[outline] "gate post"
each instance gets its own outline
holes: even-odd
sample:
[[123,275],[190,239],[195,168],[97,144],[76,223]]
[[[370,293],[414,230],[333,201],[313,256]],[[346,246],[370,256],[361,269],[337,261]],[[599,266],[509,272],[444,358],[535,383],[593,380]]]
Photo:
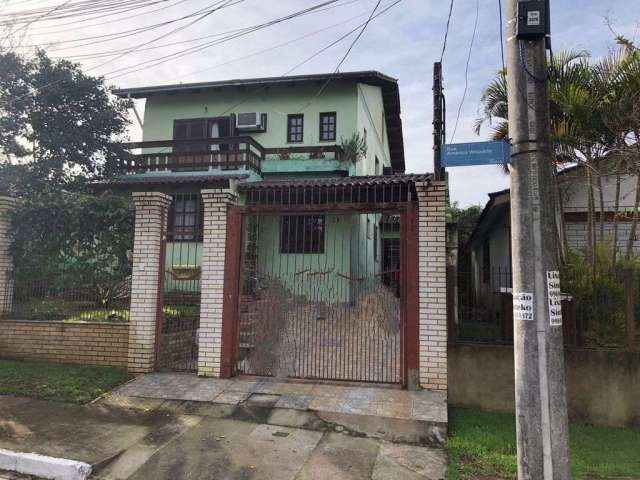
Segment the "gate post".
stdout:
[[[201,301],[198,364],[198,375],[215,377],[230,376],[229,365],[222,365],[223,341],[223,318],[225,282],[232,282],[225,273],[227,242],[227,223],[229,207],[237,204],[237,195],[234,188],[227,189],[210,189],[201,191],[204,207],[204,212],[201,287]],[[239,244],[240,240],[236,238],[235,243]]]
[[13,293],[13,280],[12,276],[13,266],[13,260],[10,251],[12,226],[11,221],[10,214],[15,205],[15,198],[4,196],[0,196],[0,314],[5,314],[12,311]]
[[131,293],[130,322],[128,356],[128,371],[135,373],[147,373],[153,371],[155,360],[156,326],[158,310],[158,297],[164,260],[161,256],[163,237],[166,227],[168,208],[171,202],[171,196],[158,192],[134,192],[133,196],[136,210]]
[[420,385],[425,388],[447,391],[447,292],[446,225],[446,208],[447,186],[445,181],[432,181],[430,182],[417,182],[418,208],[419,296],[420,377]]

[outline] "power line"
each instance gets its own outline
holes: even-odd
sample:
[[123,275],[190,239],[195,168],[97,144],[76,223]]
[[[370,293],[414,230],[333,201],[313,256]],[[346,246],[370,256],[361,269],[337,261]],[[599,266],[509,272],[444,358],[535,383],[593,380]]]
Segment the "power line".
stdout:
[[[232,0],[218,0],[218,2],[213,2],[215,3],[208,6],[223,4],[217,8],[213,8],[206,12],[204,15],[184,26],[181,28],[185,28],[190,25],[204,18],[210,14],[225,7],[229,5]],[[34,90],[38,91],[42,91],[44,89],[59,83],[63,80],[57,80],[46,84]],[[144,45],[165,37],[179,30],[180,29],[174,29],[174,30],[155,39],[145,43]],[[104,65],[121,57],[110,60],[99,65],[89,68],[84,71],[89,71]],[[25,95],[12,99],[12,102],[16,102],[15,101],[25,97]],[[245,0],[236,0],[236,3],[239,3]],[[135,50],[135,46],[132,50]]]
[[[303,15],[315,10],[319,10],[331,4],[338,2],[340,0],[329,0],[316,5],[275,20],[270,21],[255,28],[249,29],[245,32],[242,32],[243,35],[247,34],[260,28],[264,28],[271,25]],[[206,46],[195,46],[185,51],[172,54],[164,57],[170,57],[157,62],[152,66],[192,53],[202,50]],[[62,80],[51,82],[40,87],[35,91],[40,91],[53,85],[60,82]],[[150,67],[144,67],[140,68],[136,68],[121,75],[129,74],[139,70],[143,70]],[[125,67],[103,74],[106,76],[130,67]],[[91,70],[103,65],[102,63],[101,65],[95,66],[87,70]],[[13,99],[12,101],[16,101],[25,96]],[[230,39],[223,39],[224,41],[228,41]],[[218,40],[215,42],[219,43],[222,41]],[[241,35],[235,35],[234,38]],[[235,0],[238,1],[245,1],[243,0]],[[145,45],[151,42],[146,42]],[[225,0],[228,2],[232,0]]]
[[[382,15],[401,2],[403,0],[395,0],[394,2],[387,6],[364,22],[340,37],[321,48],[302,61],[298,63],[277,78],[284,78],[292,73],[300,67],[330,48],[340,42],[360,29],[374,19]],[[252,97],[269,88],[263,85],[245,96],[238,102],[232,105],[223,111],[217,113],[213,116],[223,116],[227,114],[248,101]]]
[[352,50],[363,34],[376,12],[380,5],[382,0],[378,0],[366,22],[364,24],[356,37],[352,42],[347,50],[344,55],[338,63],[333,73],[320,88],[314,96],[300,111],[303,111],[311,105],[315,99],[319,97],[324,91],[331,81],[333,77],[339,70],[342,65],[346,60]]
[[[87,40],[96,40],[96,41],[84,43],[62,48],[48,49],[48,51],[60,51],[68,49],[77,48],[111,41],[136,35],[159,28],[187,19],[200,15],[207,10],[208,7],[204,7],[183,16],[169,20],[131,29],[112,33],[78,38],[74,39],[57,41],[56,44],[66,44],[80,42]],[[47,45],[39,44],[25,45],[24,48],[45,48]]]
[[[261,24],[225,31],[193,38],[139,49],[136,51],[147,51],[167,47],[191,43],[201,40],[224,37],[225,36],[246,32],[250,33],[259,27],[266,24]],[[114,56],[127,50],[128,49],[121,49],[117,50],[106,50],[98,52],[73,55],[65,55],[64,58],[69,59],[87,60],[89,59]],[[312,13],[317,13],[344,6],[361,0],[347,0],[340,3],[333,4],[323,8],[316,9],[312,11],[302,13],[300,16],[306,15]],[[190,48],[196,48],[202,46],[209,44],[206,42]],[[72,49],[77,47],[69,47],[65,49]],[[58,50],[48,50],[51,51],[60,51]]]
[[470,44],[469,49],[465,70],[465,85],[462,98],[458,108],[456,120],[451,138],[449,143],[453,143],[457,130],[463,106],[466,96],[468,88],[468,74],[472,51],[477,31],[478,22],[479,16],[479,0],[476,0],[476,13],[473,32]]
[[450,25],[452,14],[454,4],[454,0],[451,0],[450,3],[448,15],[445,32],[443,43],[442,51],[441,54],[440,63],[442,63],[444,56],[446,48]]
[[121,58],[130,53],[134,52],[138,49],[145,46],[167,37],[173,34],[183,30],[203,20],[214,13],[224,8],[241,3],[246,0],[221,0],[211,5],[213,7],[204,13],[199,17],[185,24],[155,38],[132,48],[125,52],[118,55],[118,56],[86,70],[88,71],[96,69],[113,62]]
[[[109,17],[119,13],[130,12],[136,10],[144,9],[157,4],[163,4],[171,0],[156,0],[143,5],[124,8],[115,12],[111,12],[84,19],[73,21],[55,25],[55,27],[60,27],[68,25],[73,25],[100,18]],[[83,24],[81,28],[90,28],[96,26],[103,26],[112,23],[130,19],[144,15],[149,15],[161,10],[165,10],[190,0],[179,0],[171,5],[164,5],[155,9],[121,17],[118,17],[107,21],[90,24]],[[37,36],[44,35],[52,35],[64,33],[68,31],[68,29],[60,29],[56,30],[48,30],[31,32],[31,35]]]
[[[170,77],[176,79],[183,78],[202,73],[243,60],[260,55],[264,54],[318,34],[339,26],[346,24],[358,18],[368,14],[368,11],[352,17],[345,20],[292,39],[254,52],[219,63],[210,66],[203,69],[193,71],[174,77]],[[343,39],[354,32],[364,24],[360,24],[354,29],[349,32],[344,36],[340,38]],[[109,77],[109,80],[119,77],[128,75],[129,71],[122,74]],[[387,10],[385,9],[378,14],[378,15]],[[398,0],[393,4],[398,3]]]
[[31,24],[63,7],[71,2],[71,0],[67,0],[59,5],[42,14],[41,16],[34,19],[26,23],[17,29],[15,30],[10,30],[8,34],[0,40],[0,41],[4,41],[6,39],[11,35],[13,35],[18,32],[22,30],[26,30]]
[[[124,67],[103,74],[110,79],[154,67],[172,60],[196,53],[211,47],[254,32],[288,20],[302,16],[314,11],[319,11],[323,8],[340,0],[330,0],[305,9],[256,26],[229,37],[216,40],[185,49],[177,52],[152,59],[142,63],[138,63],[134,66]],[[125,70],[124,74],[109,77],[111,75]]]

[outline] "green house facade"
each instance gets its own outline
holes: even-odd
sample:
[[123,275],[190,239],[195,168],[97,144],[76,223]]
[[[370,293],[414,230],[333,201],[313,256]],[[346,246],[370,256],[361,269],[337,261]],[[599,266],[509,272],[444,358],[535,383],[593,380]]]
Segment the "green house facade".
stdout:
[[[141,142],[131,144],[131,156],[123,161],[123,175],[115,182],[133,190],[156,189],[175,196],[169,215],[168,238],[165,251],[165,290],[170,291],[198,291],[197,270],[201,263],[201,207],[198,193],[201,189],[273,181],[315,179],[329,177],[360,177],[390,175],[405,172],[398,86],[397,80],[372,71],[226,81],[115,90],[117,96],[145,100]],[[256,272],[278,272],[278,278],[292,293],[314,301],[349,302],[355,296],[352,278],[370,276],[382,271],[386,249],[382,243],[395,233],[381,229],[381,213],[357,214],[310,215],[305,219],[298,216],[274,215],[261,217],[255,225],[245,229],[245,249],[254,249]],[[366,142],[366,150],[355,159],[348,146],[356,139]],[[303,287],[298,289],[300,275],[310,275]],[[178,273],[190,269],[194,271],[192,279]],[[241,194],[240,205],[248,202]]]

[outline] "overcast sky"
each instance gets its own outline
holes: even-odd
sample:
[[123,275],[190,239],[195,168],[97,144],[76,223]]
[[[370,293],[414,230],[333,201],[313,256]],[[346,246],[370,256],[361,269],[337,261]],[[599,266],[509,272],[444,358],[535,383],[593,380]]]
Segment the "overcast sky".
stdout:
[[[281,75],[366,20],[378,0],[340,0],[336,7],[276,25],[156,66],[141,63],[216,39],[213,35],[262,23],[317,4],[322,0],[241,0],[157,41],[157,37],[187,25],[193,17],[149,31],[106,42],[107,35],[175,19],[220,2],[211,0],[160,0],[153,6],[71,24],[75,19],[33,23],[29,28],[29,35],[21,41],[25,52],[29,45],[44,45],[51,56],[74,56],[120,51],[119,55],[99,58],[69,57],[81,62],[88,73],[105,75],[109,84],[124,87]],[[340,70],[377,70],[399,79],[407,172],[432,171],[432,65],[440,56],[449,5],[448,0],[401,0],[398,4],[373,20]],[[637,38],[640,19],[640,0],[552,0],[552,31],[554,50],[585,49],[599,57],[615,47],[612,36],[603,20],[609,16],[617,31],[631,38]],[[467,92],[455,138],[456,142],[484,140],[489,135],[486,129],[479,138],[473,130],[481,93],[500,67],[498,0],[478,0],[480,13],[477,32],[470,61]],[[476,0],[455,0],[448,42],[443,64],[447,102],[448,142],[452,134],[465,83],[465,69],[475,18]],[[505,188],[509,181],[496,166],[451,168],[451,199],[463,205],[484,204],[489,192]],[[353,34],[291,72],[296,74],[332,72],[353,39]],[[4,1],[4,11],[32,8],[52,9],[65,3],[61,0]],[[379,11],[392,4],[395,0],[382,0]],[[74,43],[55,42],[100,36]],[[188,43],[184,42],[204,35],[210,38]],[[134,127],[131,139],[136,140],[139,133]],[[127,67],[143,69],[128,74]]]

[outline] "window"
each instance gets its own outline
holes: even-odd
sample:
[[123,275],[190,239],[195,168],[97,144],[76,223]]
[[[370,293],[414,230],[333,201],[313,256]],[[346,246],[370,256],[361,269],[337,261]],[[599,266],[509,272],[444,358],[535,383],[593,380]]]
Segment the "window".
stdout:
[[482,251],[482,281],[484,284],[488,284],[490,280],[490,270],[491,266],[490,253],[490,245],[489,240],[485,240],[483,244]]
[[320,113],[320,132],[319,137],[320,141],[336,141],[336,112],[326,112],[324,113]]
[[379,168],[380,164],[379,159],[376,154],[375,159],[375,175],[378,175],[379,173]]
[[306,215],[304,216],[282,216],[280,228],[281,232],[280,239],[280,249],[282,254],[319,254],[324,253],[325,219],[324,215]]
[[199,193],[192,194],[175,194],[170,210],[168,234],[168,239],[172,241],[195,241],[202,238],[202,211]]
[[[208,119],[193,119],[175,120],[174,125],[173,140],[202,140],[212,138],[228,137],[231,133],[230,128],[230,117],[219,117]],[[207,145],[203,144],[199,145],[190,145],[188,144],[176,146],[173,151],[180,152],[203,152],[207,151]],[[225,150],[228,145],[211,145],[210,148],[213,151]]]
[[287,118],[287,143],[303,143],[303,130],[304,118],[303,114],[290,114]]
[[[207,125],[205,119],[187,119],[185,120],[175,120],[174,125],[173,140],[201,140],[207,138]],[[177,152],[186,152],[205,151],[207,146],[201,145],[190,145],[186,144],[177,146],[173,149]]]

